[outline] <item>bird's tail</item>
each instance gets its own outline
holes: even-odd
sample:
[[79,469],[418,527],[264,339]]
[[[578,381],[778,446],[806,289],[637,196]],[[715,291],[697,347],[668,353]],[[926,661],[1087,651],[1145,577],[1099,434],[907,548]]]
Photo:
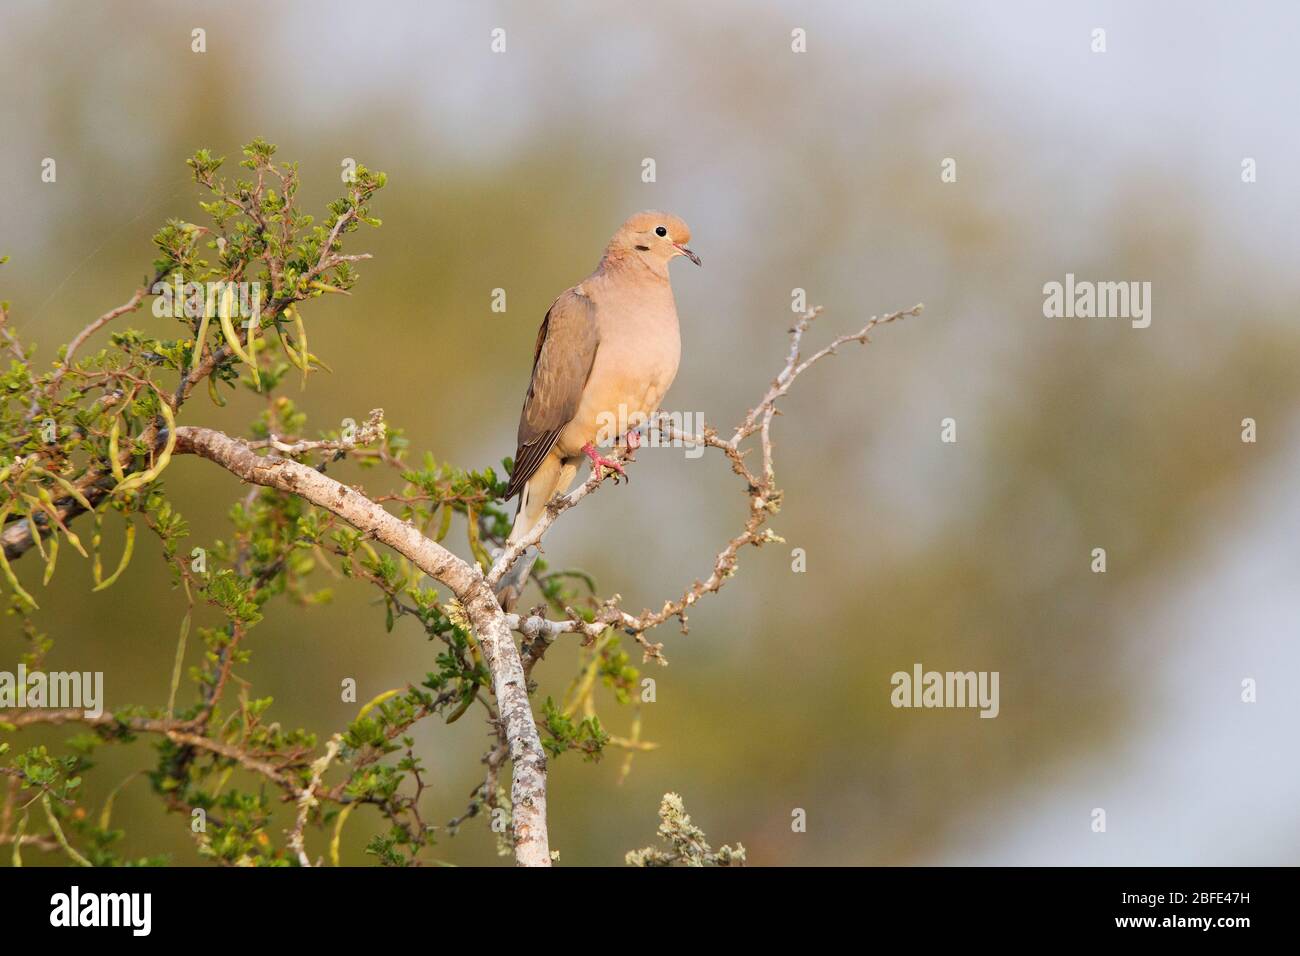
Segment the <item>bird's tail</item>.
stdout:
[[[577,465],[563,461],[557,456],[549,456],[520,492],[518,509],[513,527],[507,539],[507,546],[513,545],[525,538],[542,518],[546,505],[555,494],[565,492],[576,473]],[[508,613],[514,609],[527,583],[528,577],[540,554],[538,547],[530,545],[497,585],[496,596],[503,609]]]
[[[498,584],[495,595],[503,610],[508,613],[513,611],[526,585],[530,573],[541,552],[536,546],[530,546],[516,561],[509,571]],[[540,517],[540,513],[530,518],[528,506],[530,486],[526,486],[520,493],[518,510],[512,530],[507,539],[507,548],[526,536]]]

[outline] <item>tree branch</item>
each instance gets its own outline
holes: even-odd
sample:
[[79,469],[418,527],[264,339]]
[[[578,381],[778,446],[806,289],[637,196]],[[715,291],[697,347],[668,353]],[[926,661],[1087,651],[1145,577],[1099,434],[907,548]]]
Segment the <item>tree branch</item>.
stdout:
[[477,565],[466,562],[362,494],[306,465],[286,458],[259,455],[245,443],[211,429],[184,425],[177,429],[176,454],[194,454],[215,462],[244,481],[294,494],[333,513],[351,526],[397,551],[428,575],[451,589],[465,610],[466,616],[476,633],[489,669],[509,745],[513,768],[511,797],[515,857],[518,865],[550,866],[550,855],[546,823],[546,760],[528,698],[524,669],[507,620]]

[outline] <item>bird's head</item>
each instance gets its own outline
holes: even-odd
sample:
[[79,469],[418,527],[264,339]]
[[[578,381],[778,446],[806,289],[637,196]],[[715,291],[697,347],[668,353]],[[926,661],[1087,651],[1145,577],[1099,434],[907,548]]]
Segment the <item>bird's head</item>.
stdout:
[[702,261],[687,245],[691,237],[690,229],[684,221],[677,216],[659,211],[644,211],[631,216],[618,230],[611,241],[608,251],[621,257],[638,256],[655,271],[666,274],[668,262],[679,256],[683,256],[700,266]]

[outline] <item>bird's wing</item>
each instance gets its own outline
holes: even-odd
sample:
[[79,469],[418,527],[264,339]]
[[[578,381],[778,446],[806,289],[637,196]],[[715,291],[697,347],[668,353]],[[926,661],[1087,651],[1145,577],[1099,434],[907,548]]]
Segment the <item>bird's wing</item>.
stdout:
[[538,332],[531,380],[521,414],[515,463],[506,494],[507,500],[518,493],[535,473],[577,411],[594,362],[599,340],[594,303],[579,288],[566,291],[551,306]]

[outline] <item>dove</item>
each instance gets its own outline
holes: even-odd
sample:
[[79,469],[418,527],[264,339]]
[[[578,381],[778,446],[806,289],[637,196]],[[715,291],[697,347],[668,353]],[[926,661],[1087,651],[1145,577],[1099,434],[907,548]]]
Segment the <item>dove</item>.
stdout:
[[[677,374],[681,349],[678,317],[669,277],[669,263],[681,256],[701,266],[700,258],[688,246],[690,229],[680,217],[657,211],[642,211],[629,218],[612,236],[594,273],[556,298],[542,322],[535,343],[532,373],[520,417],[514,466],[505,497],[519,496],[518,510],[507,544],[515,544],[525,538],[541,518],[550,499],[567,491],[584,459],[594,468],[608,467],[626,478],[623,465],[600,454],[597,443],[613,422],[645,423],[654,415]],[[537,553],[531,548],[501,581],[497,594],[507,612],[512,609]]]

